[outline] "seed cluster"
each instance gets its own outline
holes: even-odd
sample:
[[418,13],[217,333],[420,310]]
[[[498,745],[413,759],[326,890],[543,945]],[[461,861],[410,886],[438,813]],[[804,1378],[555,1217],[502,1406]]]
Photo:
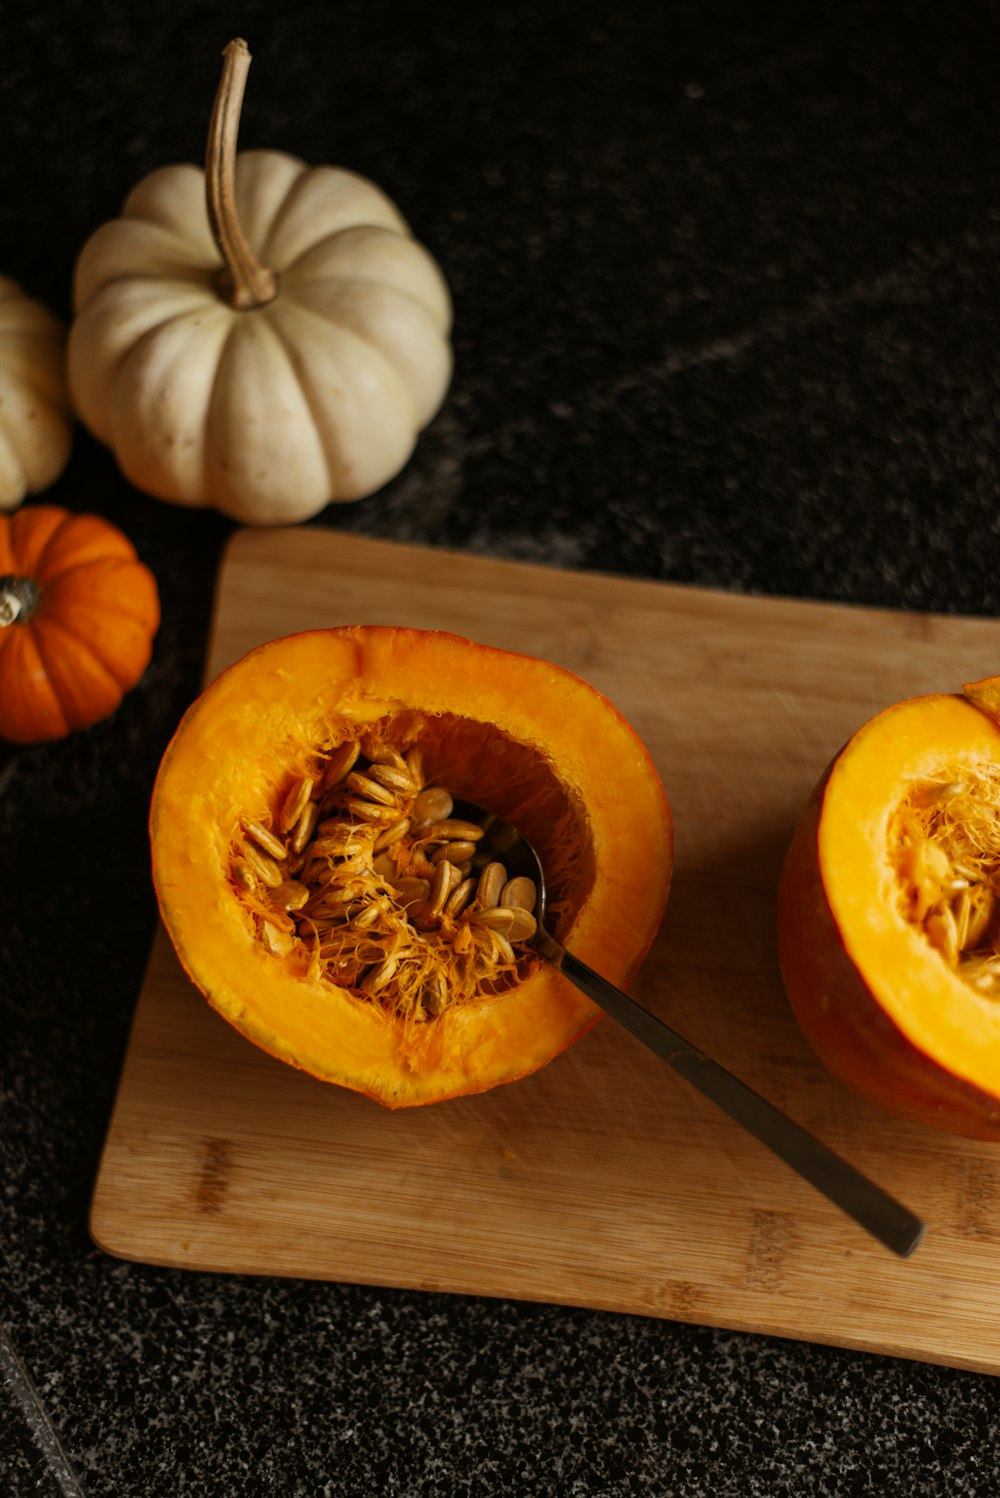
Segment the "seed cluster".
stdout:
[[231,867],[232,879],[255,918],[261,941],[277,956],[286,957],[299,946],[309,954],[311,965],[334,983],[397,1014],[422,1023],[436,1018],[450,1005],[472,1002],[500,992],[516,979],[525,946],[535,934],[535,885],[523,875],[508,879],[506,867],[481,855],[482,826],[453,817],[454,800],[444,785],[426,782],[419,744],[402,751],[391,745],[346,741],[333,749],[312,775],[296,777],[269,824],[245,817]]
[[902,887],[903,912],[962,978],[988,996],[1000,999],[1000,776],[992,769],[968,768],[960,780],[925,781],[914,786],[893,819],[890,837],[893,861]]

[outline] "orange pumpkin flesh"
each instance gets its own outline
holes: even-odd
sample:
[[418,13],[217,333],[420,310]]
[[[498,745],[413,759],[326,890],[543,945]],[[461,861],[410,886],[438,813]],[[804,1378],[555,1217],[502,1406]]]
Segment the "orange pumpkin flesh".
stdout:
[[0,736],[13,742],[36,743],[58,739],[108,717],[147,669],[160,616],[158,593],[152,573],[138,560],[131,542],[116,528],[98,516],[72,514],[58,507],[37,505],[0,518]]
[[231,875],[245,817],[272,827],[290,785],[336,745],[350,739],[422,749],[428,779],[513,821],[536,844],[547,870],[551,927],[584,961],[622,985],[643,958],[663,915],[672,867],[671,823],[665,796],[647,752],[622,716],[595,690],[560,667],[439,632],[357,626],[305,633],[265,644],[223,673],[188,711],[164,757],[154,791],[150,820],[154,879],[164,921],[184,968],[212,1005],[249,1040],[289,1064],[398,1108],[493,1088],[538,1069],[589,1029],[600,1012],[557,972],[532,954],[520,961],[516,986],[473,1003],[449,1005],[431,1022],[416,1025],[321,974],[306,940],[281,957],[262,944],[253,914]]
[[[994,982],[976,978],[976,965],[928,933],[938,916],[914,916],[915,891],[899,871],[913,866],[914,847],[900,844],[901,817],[912,804],[930,806],[929,817],[941,817],[935,801],[953,797],[969,784],[1000,785],[1000,726],[990,710],[1000,706],[1000,678],[967,686],[965,696],[933,695],[901,702],[883,711],[856,733],[825,774],[802,813],[781,875],[778,906],[779,957],[784,984],[801,1029],[821,1060],[838,1077],[891,1112],[957,1135],[1000,1140],[1000,1003]],[[1000,940],[996,914],[984,921],[981,971],[993,967]],[[969,899],[962,889],[976,890],[975,878],[953,880],[942,871],[944,901]],[[1000,811],[991,789],[984,813],[992,822]],[[934,887],[929,901],[941,888],[929,877],[921,882]]]

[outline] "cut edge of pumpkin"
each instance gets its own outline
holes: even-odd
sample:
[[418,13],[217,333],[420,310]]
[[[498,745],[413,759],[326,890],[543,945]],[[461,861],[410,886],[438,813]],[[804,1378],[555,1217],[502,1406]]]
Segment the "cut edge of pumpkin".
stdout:
[[[184,969],[213,1006],[249,1040],[288,1063],[396,1108],[481,1091],[535,1071],[588,1031],[600,1012],[554,969],[541,965],[517,986],[482,1003],[446,1011],[414,1037],[369,1003],[268,953],[255,941],[250,922],[226,876],[233,830],[253,797],[276,803],[282,770],[318,744],[399,713],[485,725],[557,768],[568,800],[582,784],[595,798],[577,835],[591,845],[591,875],[560,935],[573,931],[573,951],[614,981],[625,982],[639,965],[659,924],[669,888],[672,842],[667,800],[644,747],[613,705],[579,678],[547,663],[478,645],[451,634],[374,626],[309,632],[264,645],[219,677],[189,711],[163,760],[151,811],[155,883],[164,919]],[[622,782],[587,767],[617,753],[622,757]],[[474,767],[464,766],[454,793],[477,800]],[[618,833],[634,851],[633,874],[622,878]],[[513,812],[495,789],[493,809],[509,816]],[[242,779],[231,770],[237,745],[243,753]],[[579,737],[571,731],[575,713],[584,713]],[[428,679],[428,667],[439,668],[439,680]],[[456,669],[475,672],[464,683]],[[207,797],[203,779],[216,787]]]
[[1000,1003],[974,990],[905,916],[900,903],[901,887],[890,854],[891,823],[909,787],[987,760],[1000,768],[1000,727],[973,703],[956,694],[935,694],[906,700],[883,711],[856,733],[831,769],[823,795],[818,834],[818,848],[824,889],[847,955],[883,1013],[906,1040],[933,1063],[992,1097],[1000,1096]]

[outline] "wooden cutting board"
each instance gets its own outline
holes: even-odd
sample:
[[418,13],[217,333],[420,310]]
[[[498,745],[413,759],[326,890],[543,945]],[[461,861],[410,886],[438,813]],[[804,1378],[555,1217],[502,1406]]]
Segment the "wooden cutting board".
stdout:
[[914,615],[721,594],[381,543],[314,528],[236,534],[221,571],[208,678],[261,641],[300,629],[353,622],[438,627],[550,659],[579,673],[614,701],[650,747],[675,813],[677,864],[668,916],[633,990],[638,998],[929,1220],[930,1233],[911,1260],[895,1259],[609,1020],[537,1075],[481,1096],[398,1113],[306,1077],[259,1052],[220,1020],[184,977],[161,931],[141,994],[93,1198],[91,1225],[96,1242],[115,1256],[192,1269],[296,1276],[574,1304],[844,1345],[992,1372],[1000,1370],[1000,1153],[887,1118],[824,1074],[799,1036],[776,970],[773,892],[799,806],[835,750],[871,713],[902,696],[956,687],[1000,669],[1000,621]]

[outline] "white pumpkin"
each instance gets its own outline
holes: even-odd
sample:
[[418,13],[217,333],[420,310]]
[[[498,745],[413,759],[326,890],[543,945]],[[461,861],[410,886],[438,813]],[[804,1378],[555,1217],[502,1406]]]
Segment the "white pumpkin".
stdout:
[[62,324],[43,304],[27,295],[18,283],[0,275],[0,512],[16,509],[27,495],[47,488],[62,474],[71,450],[74,420],[65,381],[65,330]]
[[356,500],[379,489],[401,469],[444,398],[451,375],[451,303],[442,273],[385,194],[367,180],[343,169],[313,166],[279,151],[236,152],[235,143],[249,54],[241,41],[228,45],[210,136],[206,172],[188,164],[160,169],[139,183],[124,203],[122,217],[97,229],[77,261],[68,356],[69,386],[77,411],[94,435],[112,449],[125,475],[139,488],[166,501],[216,508],[245,524],[295,523],[336,501]]

